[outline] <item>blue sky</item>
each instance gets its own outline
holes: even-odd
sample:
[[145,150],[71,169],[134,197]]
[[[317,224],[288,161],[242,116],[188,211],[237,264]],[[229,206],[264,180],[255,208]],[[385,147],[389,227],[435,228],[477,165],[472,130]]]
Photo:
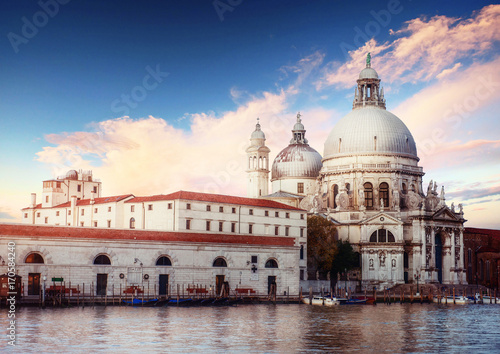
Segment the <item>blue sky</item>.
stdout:
[[[408,125],[418,142],[426,178],[445,184],[455,201],[465,203],[471,226],[500,227],[500,223],[490,210],[499,206],[500,180],[497,113],[499,106],[497,81],[499,40],[498,9],[487,2],[425,1],[255,1],[243,0],[197,1],[101,1],[9,1],[1,4],[0,77],[1,164],[0,221],[17,221],[32,192],[41,193],[41,181],[58,175],[71,168],[93,169],[96,177],[102,179],[105,194],[134,193],[138,195],[165,193],[180,189],[222,192],[244,195],[246,180],[240,168],[232,169],[232,163],[243,163],[242,148],[248,141],[256,116],[260,116],[274,157],[287,143],[292,120],[297,111],[302,111],[310,144],[322,154],[324,139],[336,122],[351,109],[353,87],[367,51],[372,51],[373,63],[385,86],[388,107]],[[479,98],[475,92],[480,85],[485,86]]]

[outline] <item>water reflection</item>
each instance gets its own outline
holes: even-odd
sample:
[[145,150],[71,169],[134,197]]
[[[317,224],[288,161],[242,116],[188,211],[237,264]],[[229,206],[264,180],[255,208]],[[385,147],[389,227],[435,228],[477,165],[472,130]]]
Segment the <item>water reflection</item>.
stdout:
[[[299,352],[310,351],[413,352],[486,352],[497,351],[500,346],[500,305],[479,305],[457,306],[428,304],[380,305],[373,306],[337,306],[332,308],[302,305],[265,305],[229,307],[158,308],[108,307],[57,309],[22,308],[17,311],[17,352],[94,352],[104,350],[124,353],[142,351],[195,352]],[[7,312],[3,309],[0,313],[0,324],[5,334],[0,345],[0,350],[7,347],[6,335],[8,324]]]

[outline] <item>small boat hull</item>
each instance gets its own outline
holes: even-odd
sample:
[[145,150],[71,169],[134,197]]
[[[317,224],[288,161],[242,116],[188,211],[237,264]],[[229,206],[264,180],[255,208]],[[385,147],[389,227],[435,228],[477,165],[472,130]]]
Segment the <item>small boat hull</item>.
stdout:
[[307,298],[303,298],[302,301],[305,304],[317,305],[324,306],[335,306],[340,304],[340,303],[336,298],[318,297],[314,297],[311,299]]
[[473,300],[463,296],[455,296],[455,298],[452,297],[454,296],[449,296],[445,297],[433,297],[433,302],[435,303],[448,304],[452,304],[463,305],[473,303]]

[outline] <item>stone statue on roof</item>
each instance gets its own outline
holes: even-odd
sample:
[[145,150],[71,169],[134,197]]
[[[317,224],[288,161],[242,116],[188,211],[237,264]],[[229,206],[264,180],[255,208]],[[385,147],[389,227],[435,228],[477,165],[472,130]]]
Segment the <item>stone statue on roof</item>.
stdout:
[[370,52],[368,52],[366,60],[366,65],[367,67],[371,67],[371,56]]

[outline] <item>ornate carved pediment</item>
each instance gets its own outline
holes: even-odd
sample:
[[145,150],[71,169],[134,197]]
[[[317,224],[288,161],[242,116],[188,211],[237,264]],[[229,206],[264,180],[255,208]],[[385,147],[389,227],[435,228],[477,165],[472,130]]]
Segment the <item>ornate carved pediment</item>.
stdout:
[[403,222],[385,213],[381,212],[361,222],[361,224],[370,225],[399,225],[403,224]]
[[444,206],[444,207],[437,211],[432,217],[433,220],[440,221],[459,221],[459,220],[453,212],[446,206]]

